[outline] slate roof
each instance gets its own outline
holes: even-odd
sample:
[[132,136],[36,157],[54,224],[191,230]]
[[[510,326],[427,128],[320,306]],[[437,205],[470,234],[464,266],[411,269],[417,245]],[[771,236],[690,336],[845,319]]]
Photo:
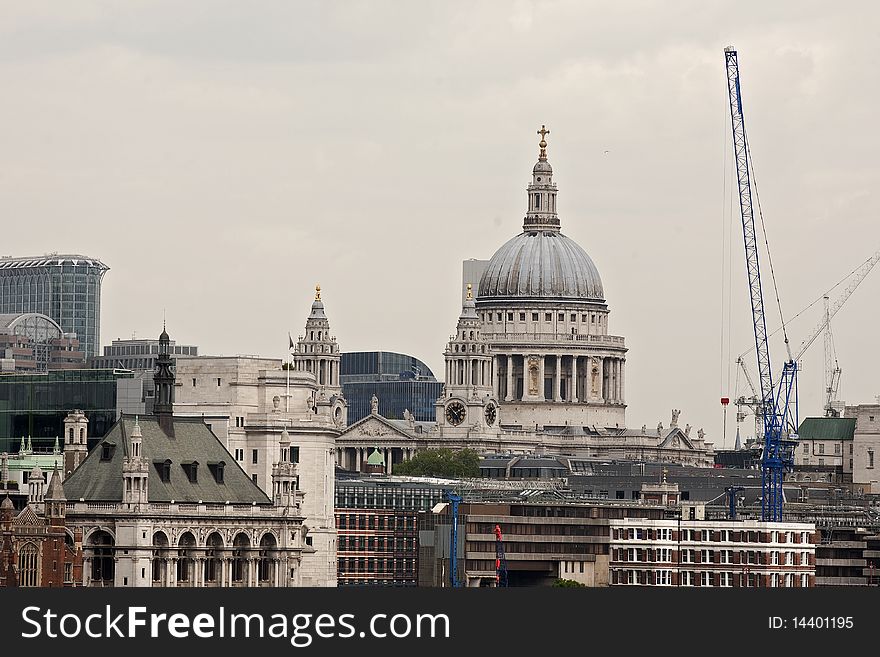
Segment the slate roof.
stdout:
[[[174,437],[169,437],[159,426],[158,418],[144,415],[138,419],[142,434],[142,452],[149,465],[148,494],[150,502],[167,503],[172,500],[182,503],[224,503],[228,501],[234,504],[273,504],[264,492],[252,481],[201,418],[174,417]],[[76,501],[83,499],[88,502],[121,502],[123,489],[122,469],[124,457],[128,454],[130,437],[135,423],[135,416],[123,415],[77,469],[62,483],[67,500]],[[225,462],[223,483],[218,485],[208,465]],[[197,483],[191,482],[181,464],[198,462]],[[157,465],[171,460],[170,482],[162,482]],[[102,460],[105,445],[110,446],[110,459]]]
[[852,440],[856,424],[856,418],[815,417],[817,418],[805,418],[798,429],[798,438],[801,440]]

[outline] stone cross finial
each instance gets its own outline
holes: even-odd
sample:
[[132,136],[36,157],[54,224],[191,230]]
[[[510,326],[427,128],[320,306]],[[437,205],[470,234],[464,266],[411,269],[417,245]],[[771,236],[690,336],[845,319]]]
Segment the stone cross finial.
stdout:
[[547,143],[545,139],[546,135],[550,134],[550,130],[547,130],[543,124],[541,129],[536,132],[541,136],[541,140],[539,143],[540,150],[539,155],[539,160],[546,160],[547,156],[546,151]]

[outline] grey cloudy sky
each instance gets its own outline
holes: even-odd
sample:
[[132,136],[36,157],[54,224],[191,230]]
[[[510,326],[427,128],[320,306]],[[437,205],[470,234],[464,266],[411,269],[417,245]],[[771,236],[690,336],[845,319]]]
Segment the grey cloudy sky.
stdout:
[[[173,339],[199,345],[203,353],[284,355],[288,335],[302,330],[316,281],[321,283],[331,324],[344,350],[389,349],[415,354],[442,375],[442,351],[460,310],[461,260],[486,257],[520,230],[539,126],[547,123],[563,230],[589,252],[603,277],[613,332],[628,338],[628,425],[668,423],[670,408],[721,443],[720,394],[728,372],[721,356],[722,234],[732,198],[724,183],[730,148],[723,47],[733,43],[740,52],[746,120],[784,308],[789,315],[802,308],[880,247],[877,215],[880,12],[875,3],[781,2],[222,2],[29,2],[0,2],[0,203],[3,255],[82,252],[109,263],[103,298],[102,339],[159,334],[164,308]],[[880,272],[873,273],[833,323],[847,402],[867,402],[880,392],[876,338]],[[731,330],[734,356],[752,343],[740,227],[734,222]],[[806,356],[801,382],[803,411],[817,412],[821,405],[822,340]],[[789,328],[795,344],[820,319],[817,307]],[[774,343],[774,370],[781,366],[781,346]]]

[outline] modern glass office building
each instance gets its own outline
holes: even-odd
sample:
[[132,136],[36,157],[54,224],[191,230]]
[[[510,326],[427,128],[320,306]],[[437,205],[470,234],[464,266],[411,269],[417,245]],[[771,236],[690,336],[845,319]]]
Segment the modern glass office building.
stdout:
[[438,381],[425,363],[412,356],[394,352],[373,351],[369,352],[345,352],[341,353],[340,380],[348,405],[348,425],[352,424],[370,414],[370,401],[374,393],[379,401],[379,413],[389,419],[403,419],[406,408],[413,414],[416,421],[431,422],[435,420],[434,403],[441,394],[443,383]]
[[29,439],[36,453],[52,450],[56,436],[62,436],[64,416],[76,409],[83,411],[89,421],[88,434],[90,447],[103,437],[122,412],[144,414],[143,379],[131,371],[75,369],[55,371],[39,374],[0,374],[0,452],[18,452],[23,439]]
[[100,261],[86,256],[49,254],[44,256],[20,258],[0,257],[0,314],[42,313],[58,323],[65,333],[76,333],[87,359],[100,353],[100,327],[101,285],[102,279],[109,267]]

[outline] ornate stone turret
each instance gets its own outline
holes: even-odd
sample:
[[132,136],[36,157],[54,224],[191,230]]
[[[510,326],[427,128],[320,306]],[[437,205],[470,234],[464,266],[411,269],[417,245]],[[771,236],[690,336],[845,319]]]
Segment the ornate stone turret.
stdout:
[[42,505],[44,501],[45,487],[45,477],[43,472],[39,466],[35,465],[31,471],[28,480],[28,503],[35,505]]
[[50,525],[57,526],[65,526],[66,499],[61,481],[61,477],[57,463],[53,470],[48,488],[45,497],[45,515]]
[[123,505],[130,510],[137,510],[148,503],[148,486],[149,464],[143,454],[142,433],[137,416],[128,443],[128,451],[123,460],[122,476],[123,480]]
[[88,431],[88,419],[81,410],[75,410],[64,418],[64,455],[63,478],[69,476],[86,458],[88,451],[87,443]]
[[6,488],[6,483],[9,479],[8,454],[7,452],[3,452],[0,456],[0,483],[2,483],[3,487]]
[[174,433],[173,420],[174,388],[175,377],[173,369],[173,360],[170,354],[170,338],[163,325],[163,330],[159,337],[159,352],[156,362],[156,369],[154,375],[155,392],[154,415],[158,416],[160,426],[166,434],[173,437]]
[[315,286],[316,291],[310,314],[307,319],[304,333],[300,335],[294,349],[294,368],[298,371],[311,372],[315,377],[318,388],[314,408],[315,413],[329,413],[337,427],[344,428],[347,424],[347,403],[344,398],[339,378],[341,354],[335,336],[331,336],[329,322],[326,316],[321,294],[320,284]]
[[280,456],[279,461],[273,464],[272,474],[273,500],[275,505],[282,508],[297,507],[299,503],[297,464],[294,462],[289,434],[286,429],[283,429],[279,440]]
[[537,133],[541,136],[539,158],[533,169],[533,179],[528,188],[528,211],[524,221],[523,227],[525,231],[535,230],[559,232],[560,228],[560,222],[556,210],[556,204],[557,186],[552,181],[553,170],[547,159],[545,136],[551,133],[543,126]]
[[472,285],[468,283],[466,296],[456,328],[456,334],[451,337],[444,354],[446,362],[446,381],[442,397],[436,404],[437,422],[444,434],[457,433],[471,429],[493,432],[499,431],[498,404],[493,395],[493,362],[491,350],[482,335],[483,324],[475,309]]

